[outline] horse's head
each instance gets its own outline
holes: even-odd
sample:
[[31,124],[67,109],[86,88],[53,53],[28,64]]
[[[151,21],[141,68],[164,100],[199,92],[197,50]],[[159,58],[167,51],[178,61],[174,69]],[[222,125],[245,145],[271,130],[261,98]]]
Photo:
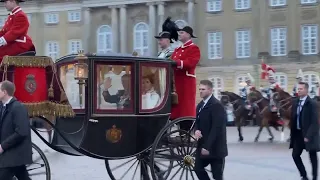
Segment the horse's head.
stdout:
[[230,100],[229,96],[225,95],[224,96],[221,92],[222,97],[221,95],[220,101],[223,105],[227,105],[230,101]]
[[274,90],[273,96],[271,97],[275,102],[279,102],[279,101],[287,99],[289,100],[291,99],[291,95],[283,90],[283,89],[279,87],[277,88],[272,89]]

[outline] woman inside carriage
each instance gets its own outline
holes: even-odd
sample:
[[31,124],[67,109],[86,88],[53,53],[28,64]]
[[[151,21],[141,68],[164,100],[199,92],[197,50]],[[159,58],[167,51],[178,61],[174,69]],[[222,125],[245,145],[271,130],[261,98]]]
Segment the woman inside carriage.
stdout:
[[142,79],[142,109],[152,109],[157,106],[160,100],[160,96],[159,95],[155,90],[155,78],[154,74],[148,74],[150,75],[143,76]]

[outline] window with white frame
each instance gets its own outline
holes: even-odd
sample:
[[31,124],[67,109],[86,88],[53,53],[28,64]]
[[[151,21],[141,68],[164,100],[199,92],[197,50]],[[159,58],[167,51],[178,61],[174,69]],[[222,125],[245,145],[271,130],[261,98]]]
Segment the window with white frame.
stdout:
[[55,24],[59,23],[59,16],[58,12],[49,12],[51,13],[46,13],[45,16],[45,23],[48,24]]
[[239,58],[245,58],[250,57],[251,53],[251,35],[250,30],[239,30],[237,31],[236,32],[236,57]]
[[271,31],[271,55],[274,56],[285,56],[287,53],[287,28],[283,27],[278,27],[280,28],[272,28]]
[[222,57],[222,32],[209,32],[208,35],[208,58],[211,59],[221,59]]
[[112,52],[112,30],[110,26],[106,25],[103,25],[99,27],[97,31],[97,53],[105,54],[109,52]]
[[0,16],[0,27],[3,27],[7,19],[7,16]]
[[54,61],[59,58],[60,51],[58,42],[56,41],[48,41],[46,44],[46,56],[47,56],[51,57],[53,61]]
[[241,83],[245,83],[248,79],[249,81],[249,77],[246,75],[239,75],[236,77],[235,86],[235,92],[238,94],[240,94],[240,92],[243,87],[243,86],[240,85]]
[[303,25],[301,30],[302,36],[301,35],[302,41],[302,52],[304,55],[317,54],[318,52],[318,26],[316,25]]
[[[304,75],[303,81],[308,83],[309,85],[309,93],[313,88],[316,89],[317,89],[316,84],[315,84],[317,81],[319,77],[319,75],[315,72],[305,72]],[[319,93],[320,92],[316,91],[316,95],[319,95]]]
[[141,23],[137,23],[134,27],[134,51],[135,51],[140,55],[147,55],[149,54],[148,41],[149,32],[148,30],[148,26],[146,23],[140,22]]
[[269,0],[270,7],[271,6],[285,6],[286,4],[286,0]]
[[73,40],[69,40],[68,43],[68,50],[69,54],[78,54],[79,50],[83,49],[82,48],[82,41],[79,39],[75,39]]
[[284,73],[282,73],[278,72],[280,73],[275,73],[275,79],[276,81],[282,89],[286,91],[287,89],[287,75]]
[[27,16],[29,23],[31,23],[32,14],[28,13]]
[[75,10],[77,11],[68,11],[68,21],[71,22],[76,22],[81,21],[81,11],[79,10]]
[[210,12],[217,12],[222,10],[222,0],[207,0],[207,11]]
[[[186,21],[182,20],[176,20],[175,23],[178,27],[180,29],[181,29],[186,26],[188,25]],[[178,41],[175,42],[171,44],[172,48],[176,48],[182,45],[182,42]]]
[[239,10],[250,9],[250,5],[251,7],[250,2],[251,4],[250,0],[235,0],[235,9]]
[[317,0],[301,0],[301,4],[306,4],[317,3]]
[[212,82],[213,86],[213,95],[218,99],[222,98],[221,97],[221,96],[220,92],[223,91],[224,86],[223,82],[223,78],[219,77],[212,77],[208,79]]

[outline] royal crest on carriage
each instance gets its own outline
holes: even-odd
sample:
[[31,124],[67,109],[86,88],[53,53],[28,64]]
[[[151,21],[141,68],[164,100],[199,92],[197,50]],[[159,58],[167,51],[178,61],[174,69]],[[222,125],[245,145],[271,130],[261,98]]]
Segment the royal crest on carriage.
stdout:
[[107,140],[111,142],[112,143],[116,143],[120,141],[122,137],[122,131],[120,129],[116,128],[116,125],[113,125],[112,128],[111,127],[108,131],[107,129],[106,136]]
[[30,93],[34,93],[36,91],[37,87],[36,81],[35,80],[35,76],[32,74],[30,74],[26,76],[27,79],[25,83],[25,90]]

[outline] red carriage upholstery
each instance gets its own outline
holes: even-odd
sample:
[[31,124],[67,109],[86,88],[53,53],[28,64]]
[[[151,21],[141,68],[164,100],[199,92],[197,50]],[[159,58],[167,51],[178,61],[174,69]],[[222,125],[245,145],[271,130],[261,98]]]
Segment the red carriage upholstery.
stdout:
[[1,62],[0,66],[2,73],[2,80],[8,80],[14,82],[16,89],[15,94],[14,94],[16,98],[27,106],[29,113],[30,117],[39,116],[47,116],[70,117],[74,117],[74,112],[67,98],[64,90],[56,73],[56,67],[54,63],[50,57],[40,56],[32,56],[36,53],[32,52],[27,52],[23,54],[20,54],[24,56],[5,56]]

